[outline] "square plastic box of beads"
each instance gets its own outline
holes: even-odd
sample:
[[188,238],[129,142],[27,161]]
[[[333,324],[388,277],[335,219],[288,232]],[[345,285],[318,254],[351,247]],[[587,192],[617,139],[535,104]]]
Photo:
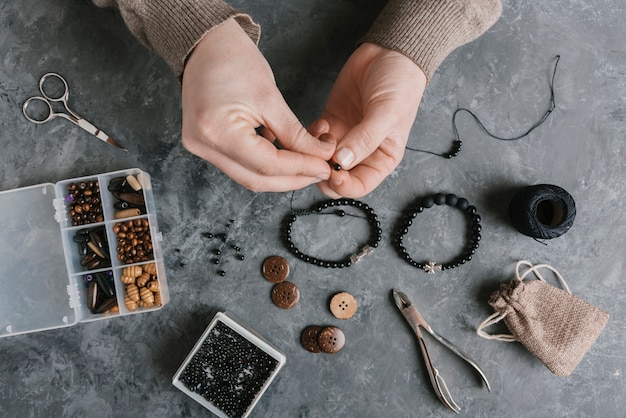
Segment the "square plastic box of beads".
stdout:
[[161,246],[162,236],[158,228],[152,189],[149,174],[139,169],[133,168],[119,171],[43,184],[0,192],[0,311],[0,337],[71,326],[80,323],[157,310],[170,301]]
[[244,417],[248,416],[286,361],[286,357],[253,330],[242,323],[230,314],[218,312],[196,344],[173,378],[173,385],[219,417],[227,418]]

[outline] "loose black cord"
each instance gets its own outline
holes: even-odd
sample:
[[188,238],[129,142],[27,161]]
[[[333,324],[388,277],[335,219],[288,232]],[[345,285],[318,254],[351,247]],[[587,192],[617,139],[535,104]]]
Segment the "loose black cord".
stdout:
[[406,146],[405,148],[410,151],[421,152],[443,157],[448,159],[457,156],[460,151],[462,144],[456,122],[457,115],[461,112],[466,112],[472,117],[484,133],[495,139],[506,141],[511,141],[518,140],[527,136],[534,130],[540,126],[545,122],[556,107],[554,84],[560,55],[557,55],[555,61],[552,76],[549,82],[550,94],[550,107],[544,114],[540,120],[533,125],[523,134],[516,136],[507,138],[498,136],[490,132],[479,119],[477,115],[467,108],[459,108],[453,113],[452,122],[453,131],[455,139],[451,150],[446,153],[438,153],[431,151],[413,148]]

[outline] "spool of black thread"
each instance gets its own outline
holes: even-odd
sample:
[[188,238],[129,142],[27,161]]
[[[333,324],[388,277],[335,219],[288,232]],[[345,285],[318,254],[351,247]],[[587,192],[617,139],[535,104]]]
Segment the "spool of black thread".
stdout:
[[509,213],[510,221],[517,230],[523,234],[536,239],[552,239],[560,236],[569,230],[573,223],[576,215],[576,209],[573,197],[565,190],[558,186],[546,184],[539,184],[520,189],[514,196],[509,205]]

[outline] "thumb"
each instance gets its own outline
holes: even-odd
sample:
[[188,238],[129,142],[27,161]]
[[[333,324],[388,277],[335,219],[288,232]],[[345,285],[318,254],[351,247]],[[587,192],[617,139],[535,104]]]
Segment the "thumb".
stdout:
[[335,150],[335,145],[326,141],[322,141],[309,133],[289,107],[280,94],[280,98],[264,112],[265,123],[269,130],[275,134],[278,141],[283,148],[302,153],[318,157],[324,160],[329,160]]
[[380,111],[370,111],[361,122],[350,129],[339,142],[332,160],[340,165],[343,170],[349,170],[364,160],[377,150],[386,138],[393,132],[394,128],[392,120],[388,112]]

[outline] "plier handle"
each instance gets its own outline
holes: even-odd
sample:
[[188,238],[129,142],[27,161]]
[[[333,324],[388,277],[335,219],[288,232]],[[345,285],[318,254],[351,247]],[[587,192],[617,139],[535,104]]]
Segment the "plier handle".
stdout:
[[403,292],[393,289],[393,296],[395,303],[417,336],[420,348],[425,362],[429,377],[437,395],[443,404],[456,413],[460,413],[461,409],[455,402],[452,397],[442,376],[432,363],[420,328],[422,328],[442,344],[474,368],[479,374],[490,392],[491,389],[489,383],[484,373],[473,359],[465,353],[457,346],[434,331],[419,312],[406,295]]

